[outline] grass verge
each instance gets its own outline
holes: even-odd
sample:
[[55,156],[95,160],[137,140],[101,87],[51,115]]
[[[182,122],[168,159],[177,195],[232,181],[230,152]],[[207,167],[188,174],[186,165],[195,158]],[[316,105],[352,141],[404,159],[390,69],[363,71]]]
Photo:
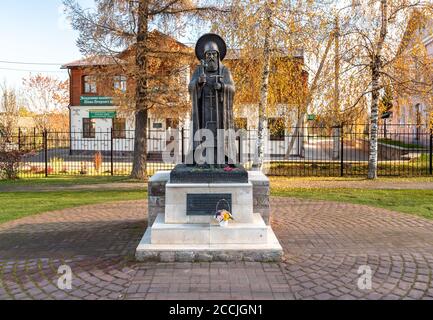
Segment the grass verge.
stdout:
[[411,149],[424,149],[426,148],[421,145],[412,143],[407,143],[397,140],[395,140],[382,138],[377,140],[379,141],[378,142],[394,146]]
[[9,221],[44,212],[68,208],[84,205],[103,203],[117,201],[146,199],[147,195],[144,190],[133,190],[131,191],[123,190],[111,191],[78,191],[46,192],[4,192],[0,193],[0,224]]
[[40,186],[57,185],[78,185],[99,184],[116,183],[137,182],[141,182],[128,177],[116,176],[96,176],[92,177],[86,176],[50,176],[52,177],[30,178],[23,178],[15,180],[0,180],[0,187],[5,186],[19,186],[36,185]]
[[429,219],[433,219],[433,190],[415,190],[409,189],[401,190],[379,189],[361,189],[339,188],[272,188],[271,195],[278,196],[292,197],[306,199],[324,200],[360,204],[392,210],[405,213],[414,214]]

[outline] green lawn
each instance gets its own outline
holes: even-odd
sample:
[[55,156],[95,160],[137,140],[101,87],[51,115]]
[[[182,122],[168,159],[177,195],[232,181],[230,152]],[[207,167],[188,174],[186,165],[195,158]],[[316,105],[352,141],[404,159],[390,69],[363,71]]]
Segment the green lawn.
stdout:
[[124,190],[114,191],[78,191],[46,192],[0,192],[0,223],[43,212],[73,207],[82,205],[102,203],[116,201],[145,199],[147,196],[146,191],[144,189],[128,191]]
[[0,180],[0,186],[29,185],[38,185],[42,186],[51,185],[58,185],[97,184],[104,184],[112,182],[140,182],[129,178],[130,177],[110,176],[48,176],[50,177],[32,178],[23,178],[15,180]]
[[422,145],[410,143],[406,143],[398,140],[395,140],[382,138],[377,140],[380,142],[386,144],[400,147],[404,148],[415,149],[423,149],[426,148],[422,146]]
[[[299,198],[337,201],[368,205],[421,216],[433,220],[433,190],[404,190],[345,188],[327,188],[319,186],[314,188],[306,187],[289,187],[299,180],[308,182],[321,181],[325,184],[329,181],[346,181],[361,182],[366,179],[356,178],[340,178],[336,177],[324,178],[315,177],[305,178],[295,178],[271,177],[271,194],[275,196],[286,196]],[[143,184],[137,184],[137,190],[85,191],[57,191],[35,192],[0,192],[0,223],[43,212],[90,204],[94,204],[115,201],[145,199],[147,195]],[[23,179],[10,182],[0,180],[0,187],[11,185],[25,185],[44,186],[48,185],[101,184],[113,182],[136,182],[125,177],[50,177],[37,179]],[[433,178],[429,177],[422,178],[380,178],[377,182],[411,181],[420,183],[433,182]]]
[[[264,169],[269,176],[297,176],[301,177],[322,176],[336,177],[340,175],[341,166],[340,162],[331,160],[320,162],[307,161],[293,161],[275,161],[264,164]],[[429,176],[429,154],[423,153],[411,160],[382,160],[378,161],[378,175],[381,177],[391,176],[404,177],[410,177]],[[343,166],[344,170],[344,177],[366,177],[368,170],[368,161],[352,162],[345,162]]]
[[366,205],[383,208],[395,211],[418,215],[428,219],[433,219],[433,190],[406,190],[374,189],[327,188],[274,188],[270,191],[273,196],[282,196],[309,199],[326,200]]
[[273,187],[275,183],[284,184],[289,187],[291,182],[304,181],[302,182],[315,181],[331,182],[334,181],[366,181],[379,183],[382,182],[397,182],[395,183],[404,182],[429,182],[433,183],[433,176],[421,176],[409,177],[405,176],[401,177],[385,177],[381,176],[374,180],[370,180],[365,177],[360,177],[356,176],[352,177],[330,177],[312,176],[308,177],[290,176],[270,176],[269,178]]

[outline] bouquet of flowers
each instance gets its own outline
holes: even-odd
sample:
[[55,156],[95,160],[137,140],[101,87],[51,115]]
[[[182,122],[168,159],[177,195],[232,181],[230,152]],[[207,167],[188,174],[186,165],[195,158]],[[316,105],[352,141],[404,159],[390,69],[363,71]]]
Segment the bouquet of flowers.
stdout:
[[220,226],[227,226],[229,220],[234,220],[234,219],[231,213],[228,211],[224,209],[222,210],[218,210],[215,216],[216,220],[219,222]]
[[[220,226],[225,227],[228,225],[228,221],[230,220],[234,220],[233,216],[232,215],[229,211],[231,207],[229,202],[225,199],[222,199],[218,201],[216,205],[216,211],[215,209],[216,214],[215,215],[215,219],[219,222]],[[227,206],[229,209],[228,210],[224,209],[219,209],[219,206],[221,202],[225,202]]]

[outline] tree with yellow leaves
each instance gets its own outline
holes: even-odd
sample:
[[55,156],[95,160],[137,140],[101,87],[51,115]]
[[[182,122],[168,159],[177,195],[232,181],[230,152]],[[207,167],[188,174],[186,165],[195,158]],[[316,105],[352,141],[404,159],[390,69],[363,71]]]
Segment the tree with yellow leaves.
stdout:
[[23,78],[24,95],[28,103],[29,109],[33,111],[32,115],[35,120],[36,127],[40,130],[46,130],[51,129],[62,132],[65,132],[69,130],[69,122],[67,108],[69,97],[69,83],[67,80],[63,81],[53,77],[40,74],[31,75],[27,78]]
[[399,49],[405,41],[405,34],[419,18],[410,19],[416,11],[420,11],[431,16],[433,8],[433,3],[416,0],[400,0],[396,1],[386,0],[363,0],[359,1],[348,1],[348,10],[342,11],[341,17],[344,22],[342,26],[340,41],[342,49],[340,53],[340,60],[345,72],[339,74],[342,89],[346,91],[346,105],[339,110],[342,115],[353,112],[356,106],[369,103],[369,125],[370,129],[369,150],[368,178],[373,179],[377,178],[377,166],[378,154],[377,149],[380,97],[387,86],[396,90],[404,89],[408,95],[419,93],[428,94],[432,83],[431,78],[417,79],[416,73],[404,69],[420,70],[420,66],[413,67],[413,58],[404,50]]
[[[261,169],[264,158],[264,141],[267,116],[271,114],[279,113],[285,118],[280,125],[284,128],[292,125],[295,120],[298,128],[303,126],[306,112],[318,87],[318,80],[321,76],[326,56],[330,46],[328,31],[322,32],[327,28],[324,24],[321,1],[248,0],[234,0],[226,2],[232,7],[232,16],[227,16],[225,20],[213,19],[212,29],[225,37],[230,47],[235,48],[239,56],[236,63],[232,68],[237,86],[236,105],[248,103],[257,104],[258,112],[256,148],[253,168]],[[313,81],[309,84],[303,56],[298,52],[307,52],[318,61],[317,65],[308,70]],[[287,149],[287,155],[293,147],[293,138]]]

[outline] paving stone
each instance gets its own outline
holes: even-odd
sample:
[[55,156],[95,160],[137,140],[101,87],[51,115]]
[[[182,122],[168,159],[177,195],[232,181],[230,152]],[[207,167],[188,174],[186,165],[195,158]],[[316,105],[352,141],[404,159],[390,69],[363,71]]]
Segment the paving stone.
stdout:
[[[433,222],[418,217],[365,206],[341,203],[272,197],[270,203],[273,228],[285,252],[282,263],[212,261],[211,257],[197,257],[187,253],[182,256],[183,262],[173,262],[174,253],[167,253],[160,258],[167,262],[159,263],[151,261],[141,263],[133,260],[135,249],[146,227],[146,201],[132,201],[93,205],[50,212],[28,217],[0,225],[0,299],[246,299],[433,299],[430,281],[433,267]],[[66,262],[73,270],[73,290],[59,290],[57,268]],[[372,271],[372,290],[360,290],[357,285],[360,275],[357,269],[362,265],[368,265]],[[161,205],[161,199],[153,198],[154,205]],[[157,186],[155,193],[162,191]],[[194,260],[208,261],[199,263]]]

